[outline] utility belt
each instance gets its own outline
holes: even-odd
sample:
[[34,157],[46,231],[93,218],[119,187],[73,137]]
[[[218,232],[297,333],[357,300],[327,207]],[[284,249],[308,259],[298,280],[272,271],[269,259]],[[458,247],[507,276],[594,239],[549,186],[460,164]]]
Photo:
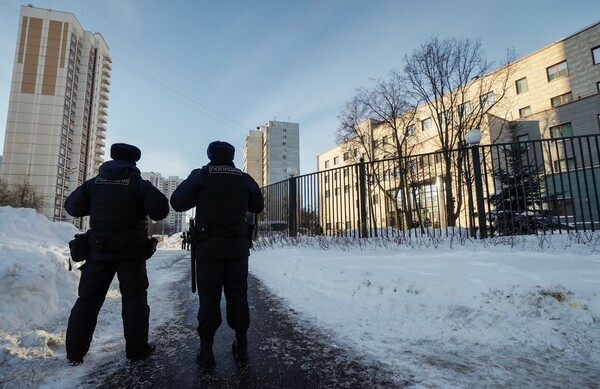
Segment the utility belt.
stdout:
[[91,250],[98,252],[110,254],[124,254],[128,253],[134,255],[139,254],[144,255],[148,242],[148,238],[144,232],[115,232],[93,231],[92,229],[90,236],[89,242]]
[[241,237],[246,237],[248,234],[248,225],[245,221],[240,223],[232,224],[202,223],[197,223],[195,226],[195,237],[198,242],[211,238],[233,239]]

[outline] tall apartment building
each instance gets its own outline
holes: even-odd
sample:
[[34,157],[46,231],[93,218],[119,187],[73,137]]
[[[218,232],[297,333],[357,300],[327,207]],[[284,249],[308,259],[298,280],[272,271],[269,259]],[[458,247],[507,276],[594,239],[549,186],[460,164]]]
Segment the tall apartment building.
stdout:
[[256,130],[251,130],[245,141],[243,152],[243,170],[252,176],[261,187],[288,179],[288,169],[292,168],[296,175],[299,174],[300,163],[299,158],[299,124],[297,123],[274,121],[270,121],[264,125],[257,127]]
[[[171,234],[187,230],[190,216],[192,216],[185,212],[176,212],[171,207],[169,214],[165,220],[156,223],[160,223],[160,228],[155,231],[166,234]],[[183,181],[184,180],[176,176],[170,176],[167,178],[163,177],[160,173],[152,172],[142,172],[142,178],[151,182],[156,187],[169,199],[177,187]]]
[[73,14],[22,5],[15,55],[2,164],[0,168],[0,177],[10,185],[16,185],[27,181],[41,197],[44,203],[42,213],[51,220],[62,221],[71,219],[63,208],[64,201],[70,192],[86,180],[97,174],[104,155],[108,101],[111,71],[111,60],[108,46],[100,34],[85,31]]

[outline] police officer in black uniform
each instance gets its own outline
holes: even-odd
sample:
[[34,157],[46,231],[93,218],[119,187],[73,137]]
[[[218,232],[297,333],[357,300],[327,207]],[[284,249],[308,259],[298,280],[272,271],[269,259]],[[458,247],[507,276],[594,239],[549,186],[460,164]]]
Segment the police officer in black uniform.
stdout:
[[247,359],[247,333],[250,323],[250,319],[247,295],[247,283],[249,250],[246,217],[247,212],[260,213],[264,206],[263,196],[257,183],[250,175],[236,168],[233,162],[235,150],[231,144],[215,140],[208,147],[207,153],[210,162],[200,169],[195,169],[176,189],[169,200],[173,209],[180,212],[196,207],[195,226],[195,236],[188,237],[195,240],[193,246],[195,259],[199,299],[198,324],[197,331],[200,337],[201,346],[196,358],[201,367],[211,368],[216,366],[212,349],[214,335],[222,322],[220,304],[223,288],[227,305],[227,323],[236,333],[233,349],[235,357],[242,361]]
[[85,182],[69,195],[65,203],[66,212],[75,217],[90,216],[89,258],[83,266],[78,290],[79,296],[70,314],[66,336],[67,358],[73,366],[81,364],[90,346],[98,315],[110,285],[116,272],[118,277],[122,300],[122,314],[127,358],[132,361],[147,358],[156,346],[148,342],[149,308],[147,301],[148,281],[145,262],[148,248],[147,216],[154,220],[164,219],[169,213],[168,199],[148,181],[142,179],[136,163],[141,157],[141,150],[133,145],[118,143],[112,145],[110,155],[113,160],[100,165],[99,175]]

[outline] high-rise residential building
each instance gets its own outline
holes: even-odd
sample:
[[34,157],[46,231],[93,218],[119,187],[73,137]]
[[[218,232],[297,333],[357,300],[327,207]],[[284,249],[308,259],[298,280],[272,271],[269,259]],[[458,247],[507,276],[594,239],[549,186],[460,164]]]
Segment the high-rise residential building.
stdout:
[[297,123],[274,121],[270,121],[264,125],[257,127],[256,130],[251,130],[245,141],[243,152],[243,169],[255,179],[260,186],[264,186],[288,179],[290,172],[294,172],[295,175],[299,174],[300,163],[299,158],[299,124]]
[[70,220],[63,207],[64,201],[70,192],[86,180],[97,174],[104,154],[111,68],[111,60],[107,44],[99,33],[85,31],[73,14],[22,5],[15,54],[2,164],[0,168],[0,177],[10,185],[17,185],[26,182],[40,195],[43,201],[42,213],[51,220],[58,221]]
[[[176,212],[171,208],[168,217],[162,221],[158,221],[160,228],[154,228],[153,233],[171,234],[187,230],[189,219],[194,216],[185,212]],[[142,172],[142,178],[149,181],[163,193],[169,199],[177,187],[182,181],[184,180],[176,176],[163,177],[160,173],[152,172]]]

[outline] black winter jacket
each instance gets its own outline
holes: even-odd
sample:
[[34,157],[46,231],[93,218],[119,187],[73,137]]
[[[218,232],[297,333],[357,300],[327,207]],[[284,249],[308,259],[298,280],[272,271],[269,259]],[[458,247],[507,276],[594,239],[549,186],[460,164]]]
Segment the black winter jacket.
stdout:
[[233,163],[222,165],[211,162],[200,169],[195,169],[190,174],[176,189],[171,196],[170,203],[174,210],[184,212],[196,206],[195,222],[197,229],[206,227],[208,231],[207,237],[196,245],[195,254],[201,259],[211,259],[241,257],[247,257],[249,253],[247,237],[245,232],[246,212],[261,213],[264,207],[264,200],[258,184],[250,175],[236,168]]
[[91,241],[91,259],[104,260],[115,260],[138,259],[145,254],[145,244],[147,236],[147,216],[154,220],[164,219],[169,213],[168,199],[155,187],[148,181],[142,179],[138,168],[132,163],[121,160],[114,160],[103,163],[100,167],[99,175],[85,182],[68,196],[65,203],[65,209],[72,216],[77,217],[90,216]]

